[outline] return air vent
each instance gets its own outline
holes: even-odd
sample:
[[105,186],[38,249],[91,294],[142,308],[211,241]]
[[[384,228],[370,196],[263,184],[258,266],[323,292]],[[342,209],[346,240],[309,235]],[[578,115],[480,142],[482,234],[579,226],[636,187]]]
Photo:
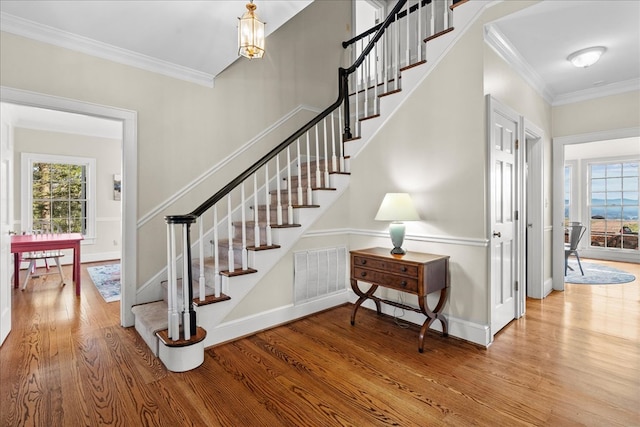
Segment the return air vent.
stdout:
[[347,280],[347,251],[346,247],[339,247],[310,251],[303,251],[294,253],[294,301],[296,305],[302,303],[318,298],[326,296],[345,289]]

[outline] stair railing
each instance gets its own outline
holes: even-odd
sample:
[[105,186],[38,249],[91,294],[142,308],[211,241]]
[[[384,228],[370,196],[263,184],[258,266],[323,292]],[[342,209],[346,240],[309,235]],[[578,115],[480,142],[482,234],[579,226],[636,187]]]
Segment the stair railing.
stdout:
[[[343,47],[352,51],[352,57],[358,58],[350,69],[350,85],[352,90],[350,103],[345,103],[346,114],[351,117],[354,127],[345,129],[345,140],[361,137],[360,123],[365,120],[379,116],[379,98],[401,90],[401,71],[424,62],[426,57],[426,39],[447,29],[452,21],[451,14],[451,6],[457,1],[417,0],[408,2],[399,12],[389,14],[391,18],[386,31],[380,31],[386,21],[343,43]],[[363,56],[362,53],[369,53],[368,49],[375,49],[374,54]],[[354,110],[352,115],[349,109],[350,105]],[[360,58],[363,62],[359,63]]]
[[[167,227],[168,319],[168,338],[173,341],[188,340],[196,334],[197,323],[193,293],[191,226],[198,222],[197,261],[199,302],[206,302],[206,288],[212,283],[214,299],[225,297],[223,293],[228,291],[228,277],[252,272],[249,253],[277,247],[273,242],[272,229],[299,226],[294,216],[294,208],[315,207],[313,190],[331,187],[331,174],[348,172],[348,164],[344,154],[343,142],[354,137],[351,130],[356,128],[356,136],[360,135],[359,122],[371,114],[379,112],[378,97],[400,89],[400,71],[424,57],[423,40],[443,25],[448,25],[450,0],[399,0],[383,23],[344,43],[343,47],[351,49],[355,60],[349,68],[338,68],[339,87],[337,100],[227,184],[189,214],[165,216]],[[211,257],[205,258],[205,242],[209,237],[211,242]],[[178,275],[184,277],[181,284],[182,296],[178,296]],[[182,231],[181,248],[177,246],[178,229]],[[226,212],[226,216],[219,221],[218,212]],[[251,189],[250,195],[245,194],[247,184]],[[251,221],[247,221],[247,213],[251,211]],[[212,264],[213,269],[206,269],[205,264]]]

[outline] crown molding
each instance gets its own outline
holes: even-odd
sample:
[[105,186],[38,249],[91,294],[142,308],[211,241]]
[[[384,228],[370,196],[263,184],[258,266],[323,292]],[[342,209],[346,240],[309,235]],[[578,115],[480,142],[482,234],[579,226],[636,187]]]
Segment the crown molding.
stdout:
[[64,31],[21,18],[4,12],[0,12],[0,27],[2,31],[82,53],[166,76],[212,88],[214,84],[214,76],[210,74],[151,57]]
[[484,29],[484,41],[505,61],[528,83],[551,105],[556,95],[549,89],[544,81],[540,76],[522,56],[506,37],[495,25],[487,24]]
[[558,106],[627,92],[640,90],[640,79],[633,79],[564,94],[556,94],[548,87],[544,81],[505,36],[495,25],[487,24],[484,30],[484,38],[486,43],[506,62],[552,106]]
[[636,78],[621,82],[614,83],[565,94],[558,95],[554,99],[552,105],[555,106],[563,105],[608,96],[634,91],[640,90],[640,78]]

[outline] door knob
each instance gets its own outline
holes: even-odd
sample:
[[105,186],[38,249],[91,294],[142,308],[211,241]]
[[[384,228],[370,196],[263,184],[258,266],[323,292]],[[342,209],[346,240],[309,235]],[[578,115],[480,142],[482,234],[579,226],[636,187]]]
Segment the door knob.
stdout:
[[501,232],[495,232],[494,230],[493,235],[493,237],[497,237],[500,238],[501,236]]

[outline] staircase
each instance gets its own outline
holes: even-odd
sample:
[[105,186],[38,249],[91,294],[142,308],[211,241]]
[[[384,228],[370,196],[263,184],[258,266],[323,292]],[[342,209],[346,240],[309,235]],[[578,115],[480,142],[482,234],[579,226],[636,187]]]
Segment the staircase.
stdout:
[[[451,0],[400,0],[383,23],[343,44],[357,58],[351,67],[339,69],[339,96],[335,102],[189,214],[167,216],[167,279],[163,283],[164,300],[133,306],[136,330],[169,370],[178,372],[192,369],[203,363],[204,347],[220,341],[211,335],[229,313],[282,257],[289,253],[294,244],[319,217],[335,202],[349,185],[349,161],[358,154],[415,87],[424,79],[461,33],[479,14],[487,1],[472,1],[458,9],[464,0],[452,4]],[[192,234],[198,235],[192,244]],[[453,26],[454,8],[456,31]]]

